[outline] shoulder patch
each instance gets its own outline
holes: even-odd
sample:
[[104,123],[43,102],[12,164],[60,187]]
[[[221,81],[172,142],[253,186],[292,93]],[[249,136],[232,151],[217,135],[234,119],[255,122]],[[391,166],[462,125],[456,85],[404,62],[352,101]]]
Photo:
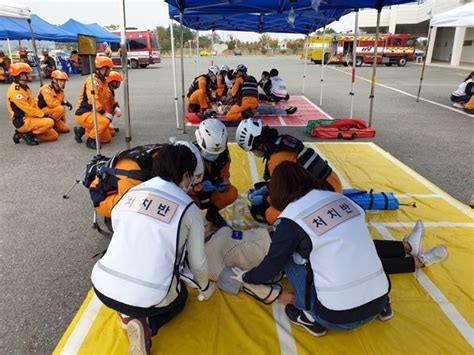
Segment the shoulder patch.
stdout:
[[21,90],[21,87],[18,85],[16,85],[15,88],[15,90]]
[[16,96],[16,99],[20,100],[23,99],[23,95],[19,94],[16,94],[15,98]]
[[46,89],[46,93],[50,94],[51,92],[51,90],[50,89]]
[[99,86],[98,82],[96,81],[98,80],[94,80],[93,82],[94,86]]

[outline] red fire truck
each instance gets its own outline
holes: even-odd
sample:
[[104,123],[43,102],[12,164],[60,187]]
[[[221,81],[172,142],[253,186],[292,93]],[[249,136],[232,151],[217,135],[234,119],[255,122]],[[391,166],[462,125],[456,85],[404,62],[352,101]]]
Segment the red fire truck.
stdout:
[[[131,68],[135,69],[138,68],[145,68],[149,65],[159,63],[161,62],[161,58],[159,41],[157,31],[143,30],[130,30],[127,28],[126,34],[128,42],[128,58]],[[111,47],[113,53],[112,58],[115,65],[121,65],[119,53],[120,44],[112,44]],[[116,34],[120,36],[120,32],[113,32]]]
[[[379,35],[377,55],[377,62],[389,66],[396,64],[401,67],[406,65],[409,60],[411,61],[414,59],[415,47],[415,38],[408,34],[392,34],[388,33]],[[356,58],[356,66],[360,66],[366,63],[373,63],[374,59],[374,55],[375,35],[362,35],[357,37]],[[346,35],[340,35],[335,38],[336,49],[336,53],[331,62],[341,63],[345,65],[352,65],[352,50],[354,42],[354,36]]]

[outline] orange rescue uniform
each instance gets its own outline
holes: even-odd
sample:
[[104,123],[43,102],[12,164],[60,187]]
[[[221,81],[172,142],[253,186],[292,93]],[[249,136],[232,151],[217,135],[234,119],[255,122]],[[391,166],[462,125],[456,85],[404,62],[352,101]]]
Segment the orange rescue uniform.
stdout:
[[52,84],[46,84],[41,87],[38,96],[38,106],[43,112],[55,120],[54,129],[59,133],[66,133],[70,131],[70,127],[67,123],[66,116],[66,111],[63,105],[65,98],[63,90],[56,91]]
[[[254,110],[258,107],[258,97],[242,97],[240,105],[238,104],[233,105],[225,117],[229,120],[238,120],[242,119],[241,113],[249,109]],[[236,79],[234,84],[232,88],[231,94],[232,98],[236,98],[240,95],[241,88],[244,82],[244,77],[240,76],[236,78]]]
[[[95,73],[93,76],[93,81],[95,93],[95,104],[97,112],[97,120],[100,143],[109,143],[111,140],[111,133],[109,128],[110,120],[104,116],[106,109],[108,98],[108,84],[100,79]],[[75,119],[76,123],[85,128],[86,132],[85,133],[88,138],[95,139],[94,121],[92,109],[92,98],[91,91],[92,87],[91,78],[89,77],[84,84],[80,97],[77,103],[77,107],[75,113]]]
[[194,105],[199,105],[201,111],[202,111],[206,110],[209,106],[210,98],[209,100],[208,93],[208,85],[206,77],[204,75],[197,78],[198,89],[194,91],[191,95],[188,100],[188,103]]
[[43,141],[52,141],[57,140],[58,134],[54,129],[54,120],[47,117],[45,113],[38,107],[36,101],[33,96],[30,88],[26,85],[21,85],[17,83],[12,83],[9,88],[7,94],[7,108],[10,114],[12,123],[16,130],[20,133],[32,133],[37,138]]
[[[288,151],[278,151],[271,155],[267,162],[267,166],[270,177],[275,169],[282,161],[288,161],[297,162],[297,153]],[[327,177],[326,182],[332,186],[335,192],[341,193],[343,189],[342,188],[342,184],[337,174],[333,170],[330,175]],[[269,224],[273,224],[278,218],[282,211],[279,210],[271,206],[271,202],[269,199],[270,206],[265,212],[265,218]]]

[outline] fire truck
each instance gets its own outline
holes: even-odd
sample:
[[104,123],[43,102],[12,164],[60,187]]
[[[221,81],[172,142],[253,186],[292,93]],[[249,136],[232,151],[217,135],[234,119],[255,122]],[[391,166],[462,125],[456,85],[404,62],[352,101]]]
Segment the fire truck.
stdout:
[[[405,66],[408,61],[414,60],[415,46],[415,38],[408,34],[392,34],[388,33],[379,35],[377,54],[377,62],[389,66],[395,64],[401,67]],[[366,63],[373,63],[374,57],[375,35],[362,35],[357,37],[356,46],[356,66],[360,66]],[[354,36],[336,36],[336,45],[335,62],[347,65],[352,65],[352,52],[354,44]]]

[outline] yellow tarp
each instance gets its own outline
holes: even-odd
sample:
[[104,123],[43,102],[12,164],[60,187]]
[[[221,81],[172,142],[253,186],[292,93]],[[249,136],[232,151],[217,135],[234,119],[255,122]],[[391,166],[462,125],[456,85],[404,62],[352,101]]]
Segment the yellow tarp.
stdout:
[[[152,353],[179,354],[269,354],[288,353],[309,354],[322,353],[383,354],[401,353],[432,354],[436,353],[473,354],[474,334],[474,272],[473,268],[474,234],[474,214],[469,208],[445,193],[372,143],[319,143],[310,145],[326,157],[348,186],[379,191],[391,191],[400,195],[401,202],[416,202],[417,208],[403,207],[399,210],[366,214],[373,238],[401,240],[417,219],[422,219],[426,224],[425,249],[444,242],[449,248],[449,260],[414,274],[391,275],[392,289],[391,296],[395,317],[387,322],[376,321],[350,332],[329,331],[327,337],[313,338],[301,328],[289,325],[284,315],[282,307],[277,304],[265,306],[247,295],[231,296],[218,291],[208,302],[197,302],[195,290],[191,290],[185,309],[179,316],[163,327],[153,339]],[[108,354],[126,354],[128,347],[127,336],[114,312],[102,306],[90,290],[83,304],[53,353]],[[262,177],[263,165],[260,161],[231,144],[232,166],[231,170],[232,182],[243,193]]]

